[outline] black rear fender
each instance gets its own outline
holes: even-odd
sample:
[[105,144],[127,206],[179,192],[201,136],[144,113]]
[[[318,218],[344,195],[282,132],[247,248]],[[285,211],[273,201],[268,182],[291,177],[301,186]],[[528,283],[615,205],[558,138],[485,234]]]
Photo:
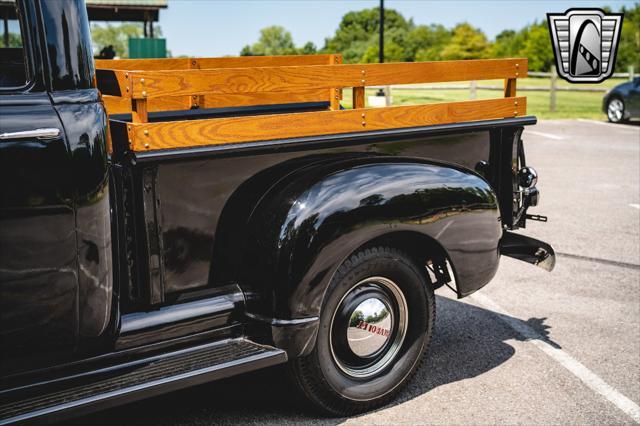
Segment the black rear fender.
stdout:
[[255,209],[248,224],[246,249],[238,273],[238,281],[247,295],[247,308],[250,313],[277,321],[316,317],[319,313],[324,294],[334,272],[344,259],[366,243],[391,233],[406,232],[418,233],[438,242],[446,252],[454,268],[459,295],[467,295],[486,284],[494,275],[498,265],[501,231],[499,210],[495,193],[487,182],[476,174],[463,168],[411,158],[370,157],[310,164],[293,172],[270,189]]

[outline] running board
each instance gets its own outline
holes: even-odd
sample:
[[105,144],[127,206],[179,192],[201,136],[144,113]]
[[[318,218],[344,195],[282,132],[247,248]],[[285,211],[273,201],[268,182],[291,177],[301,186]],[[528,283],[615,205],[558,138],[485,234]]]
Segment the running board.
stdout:
[[13,395],[5,395],[0,406],[0,425],[41,421],[56,421],[123,404],[246,372],[286,362],[287,358],[286,353],[280,349],[258,344],[243,338],[237,338],[178,351],[150,358],[118,370],[107,378],[104,374],[87,383],[78,384],[35,396]]

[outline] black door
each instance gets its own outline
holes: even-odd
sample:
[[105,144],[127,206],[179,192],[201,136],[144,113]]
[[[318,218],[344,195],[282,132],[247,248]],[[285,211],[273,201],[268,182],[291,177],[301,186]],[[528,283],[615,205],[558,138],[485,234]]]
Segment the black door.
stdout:
[[21,31],[17,18],[9,21],[10,45],[0,49],[0,118],[0,368],[2,374],[52,364],[69,357],[76,346],[78,331],[78,274],[75,218],[71,176],[71,160],[60,121],[42,84],[31,59],[29,48],[22,49],[23,39],[26,46],[30,36]]

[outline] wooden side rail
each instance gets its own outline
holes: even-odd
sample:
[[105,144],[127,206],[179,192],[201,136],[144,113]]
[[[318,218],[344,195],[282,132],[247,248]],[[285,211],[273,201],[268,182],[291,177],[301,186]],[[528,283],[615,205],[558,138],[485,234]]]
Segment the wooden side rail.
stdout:
[[[317,55],[254,56],[239,57],[205,58],[130,59],[114,60],[95,60],[98,73],[98,82],[114,78],[112,70],[129,71],[152,71],[156,70],[171,71],[199,69],[251,67],[266,67],[338,64],[342,63],[342,56],[337,54]],[[269,105],[285,103],[330,102],[336,105],[342,97],[342,90],[337,88],[335,92],[324,89],[314,89],[285,93],[253,93],[217,95],[213,94],[163,97],[150,100],[147,107],[149,112],[176,110],[184,110],[194,108],[218,108],[236,106],[259,105]],[[106,90],[101,88],[105,104],[110,114],[132,113],[131,101],[127,96],[114,95],[118,90]]]
[[[98,80],[100,91],[129,106],[132,116],[131,123],[118,122],[117,127],[126,126],[128,146],[123,149],[141,151],[272,140],[279,139],[412,127],[514,117],[526,115],[526,98],[516,96],[516,79],[527,76],[528,64],[526,59],[509,59],[376,64],[341,65],[341,58],[327,56],[330,64],[320,65],[245,67],[143,71],[137,70],[101,70]],[[379,108],[365,108],[365,86],[401,84],[412,84],[491,79],[504,79],[504,98]],[[224,99],[242,104],[244,96],[250,102],[272,99],[292,100],[314,95],[330,101],[330,109],[326,111],[158,122],[148,123],[148,113],[154,102],[168,102],[188,98],[191,106],[217,102],[224,103]],[[340,111],[341,90],[349,87],[353,88],[353,109]],[[165,66],[160,63],[151,66]],[[227,64],[233,66],[231,59]]]
[[505,79],[505,96],[514,98],[516,79],[527,75],[528,61],[521,59],[510,59],[378,64],[293,66],[275,67],[195,69],[177,71],[141,71],[103,70],[99,77],[99,87],[103,94],[124,97],[132,100],[131,110],[136,121],[147,122],[148,101],[159,98],[186,96],[200,96],[191,100],[204,100],[208,96],[235,96],[239,94],[266,93],[303,93],[318,89],[329,90],[331,109],[338,109],[341,88],[354,87],[354,105],[361,108],[364,104],[364,91],[357,88],[376,85],[406,84],[498,79]]
[[130,150],[142,151],[261,141],[299,137],[412,127],[520,116],[526,114],[526,97],[515,97],[422,105],[400,106],[283,114],[151,123],[126,123]]
[[[217,108],[259,105],[269,105],[293,103],[329,102],[331,93],[324,89],[311,90],[294,92],[278,92],[256,93],[189,96],[175,96],[150,99],[148,105],[149,112],[172,111],[188,110],[195,108]],[[110,115],[131,113],[132,107],[132,102],[130,98],[116,96],[102,95],[107,110]]]
[[329,64],[336,58],[340,58],[341,62],[341,55],[333,54],[321,54],[317,55],[293,55],[271,56],[245,56],[235,57],[201,58],[197,57],[191,58],[136,59],[127,59],[109,60],[99,59],[95,61],[96,69],[131,70],[144,70],[148,71],[157,70],[175,70],[221,68],[264,67],[282,66],[303,65],[322,65]]
[[327,65],[184,70],[180,72],[170,71],[130,71],[114,70],[110,81],[104,81],[101,88],[104,94],[128,97],[134,99],[150,99],[155,97],[200,94],[246,93],[267,92],[287,92],[293,90],[306,90],[324,88],[362,87],[376,85],[431,83],[472,80],[511,79],[527,77],[527,59],[501,59],[499,60],[479,60],[428,62],[348,65]]

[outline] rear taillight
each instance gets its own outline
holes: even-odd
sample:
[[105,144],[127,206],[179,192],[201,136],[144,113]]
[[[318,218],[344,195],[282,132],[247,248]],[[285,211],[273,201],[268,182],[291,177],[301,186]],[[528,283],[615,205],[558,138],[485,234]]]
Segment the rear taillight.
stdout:
[[520,187],[524,188],[528,188],[535,187],[538,179],[538,175],[535,169],[531,167],[522,167],[518,172],[518,183]]

